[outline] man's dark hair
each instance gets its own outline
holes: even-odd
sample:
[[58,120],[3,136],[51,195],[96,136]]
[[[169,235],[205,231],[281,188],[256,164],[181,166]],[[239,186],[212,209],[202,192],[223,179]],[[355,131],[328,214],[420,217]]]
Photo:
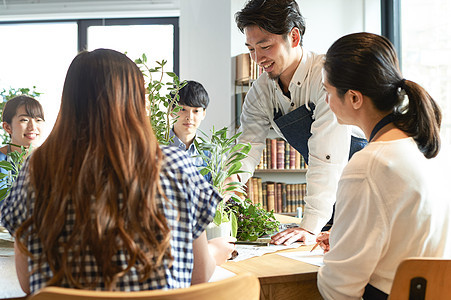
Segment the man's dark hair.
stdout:
[[300,12],[298,4],[295,0],[249,0],[243,9],[235,14],[235,19],[238,27],[243,33],[245,27],[255,25],[273,34],[286,35],[295,27],[299,29],[301,37],[301,46],[302,44],[302,38],[305,33],[305,21]]
[[179,92],[179,96],[180,96],[178,104],[193,107],[201,107],[205,109],[207,108],[210,100],[207,92],[203,86],[199,82],[193,81],[187,81],[187,83]]

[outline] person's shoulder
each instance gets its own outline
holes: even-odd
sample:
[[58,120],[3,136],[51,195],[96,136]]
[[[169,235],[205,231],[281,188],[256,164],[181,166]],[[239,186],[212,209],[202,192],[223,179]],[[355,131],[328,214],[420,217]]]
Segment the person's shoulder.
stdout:
[[308,49],[304,49],[304,55],[306,55],[306,59],[305,63],[308,65],[311,65],[312,71],[321,73],[323,67],[325,56],[324,54],[319,54],[315,52],[309,51]]
[[7,151],[7,147],[9,146],[6,145],[0,148],[0,160],[6,160],[7,154],[6,156]]
[[251,88],[252,89],[254,89],[260,91],[270,90],[274,84],[272,79],[270,79],[268,74],[265,72],[264,72],[252,83]]
[[164,161],[168,162],[171,164],[178,164],[183,163],[183,164],[187,161],[189,161],[186,152],[179,148],[171,145],[167,146],[163,145],[159,147],[161,149],[164,156]]
[[418,162],[424,160],[424,157],[418,148],[415,142],[412,138],[405,138],[403,139],[388,141],[379,141],[370,143],[364,148],[354,154],[346,167],[347,171],[343,172],[344,176],[350,169],[354,173],[360,173],[372,176],[382,175],[403,170],[407,166],[411,165],[414,161]]
[[304,47],[303,48],[303,52],[305,56],[306,54],[307,59],[316,61],[319,60],[324,60],[325,56],[325,54],[314,52],[316,51],[312,51]]

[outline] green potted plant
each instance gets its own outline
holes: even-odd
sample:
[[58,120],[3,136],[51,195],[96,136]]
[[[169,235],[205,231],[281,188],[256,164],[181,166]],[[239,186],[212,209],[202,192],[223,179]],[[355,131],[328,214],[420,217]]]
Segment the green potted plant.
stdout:
[[247,199],[239,203],[232,200],[227,202],[227,208],[236,214],[238,228],[236,238],[241,241],[254,241],[266,235],[270,235],[278,231],[280,222],[276,220],[273,211],[269,212],[262,208],[260,203],[254,204],[248,199]]
[[[233,205],[226,205],[224,200],[219,203],[214,219],[210,227],[215,229],[207,229],[207,234],[211,239],[213,231],[219,232],[224,231],[226,235],[236,236],[238,231],[239,239],[253,238],[256,233],[245,233],[250,231],[244,228],[248,223],[243,216],[251,216],[254,227],[259,229],[271,227],[266,224],[273,224],[273,212],[265,214],[263,209],[242,201],[235,193],[246,194],[243,183],[237,182],[226,182],[226,179],[235,174],[243,173],[241,160],[246,157],[251,148],[251,144],[237,144],[236,141],[241,133],[228,137],[228,129],[225,127],[217,131],[213,127],[211,137],[201,131],[202,136],[198,137],[194,142],[196,148],[207,165],[199,170],[202,175],[212,173],[212,184],[225,199],[232,198]],[[181,109],[178,103],[178,92],[187,82],[180,81],[175,73],[163,71],[166,61],[156,62],[157,67],[149,67],[146,56],[144,53],[141,58],[134,60],[143,73],[149,80],[147,87],[149,106],[149,115],[152,126],[160,144],[168,145],[170,140],[169,133],[175,121],[173,114]],[[164,82],[165,73],[171,78],[171,82]],[[210,152],[210,157],[205,154],[204,149]]]
[[[142,53],[142,57],[135,60],[135,62],[141,69],[144,76],[148,78],[147,88],[149,109],[149,115],[152,127],[159,143],[164,145],[168,145],[170,141],[170,130],[176,120],[172,115],[180,110],[181,107],[178,104],[178,92],[186,84],[186,80],[181,82],[176,74],[172,72],[167,72],[163,70],[167,62],[166,60],[156,61],[157,67],[149,67],[147,61],[147,56]],[[163,82],[166,75],[173,80],[169,82]]]
[[[206,162],[206,166],[200,169],[200,174],[205,175],[211,172],[212,178],[212,184],[224,198],[218,205],[214,219],[211,225],[207,229],[207,237],[212,238],[218,236],[231,235],[236,236],[238,225],[235,213],[226,207],[226,199],[231,198],[238,202],[242,201],[235,193],[245,194],[244,184],[239,182],[226,182],[226,179],[235,174],[244,173],[241,169],[242,165],[241,160],[247,156],[251,148],[250,144],[235,143],[241,133],[237,133],[231,137],[227,137],[228,128],[225,127],[217,131],[213,127],[210,138],[204,132],[200,131],[203,136],[198,137],[194,142],[200,157]],[[205,155],[205,151],[210,152],[209,156]]]
[[[7,161],[0,161],[0,167],[8,171],[8,174],[0,173],[0,182],[2,182],[2,186],[0,186],[0,201],[2,201],[9,193],[11,187],[13,183],[16,179],[18,175],[24,161],[30,152],[31,149],[26,149],[22,146],[20,146],[21,152],[16,151],[6,154],[11,158]],[[18,146],[19,145],[13,145]]]

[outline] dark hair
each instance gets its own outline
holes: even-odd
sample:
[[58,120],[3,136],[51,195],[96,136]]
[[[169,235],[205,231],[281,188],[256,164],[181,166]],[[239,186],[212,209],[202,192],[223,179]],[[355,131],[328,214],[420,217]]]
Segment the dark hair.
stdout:
[[288,34],[295,27],[299,28],[301,43],[302,46],[302,38],[305,33],[305,21],[300,12],[299,6],[295,0],[249,0],[243,9],[235,14],[235,20],[239,29],[243,32],[245,27],[255,25],[273,34],[284,35]]
[[[440,138],[439,133],[441,121],[441,110],[429,94],[420,86],[414,82],[403,79],[394,47],[387,38],[374,34],[362,32],[344,36],[333,43],[327,52],[325,60],[324,67],[329,84],[336,88],[338,93],[341,97],[349,90],[355,90],[370,98],[377,109],[384,112],[393,112],[395,116],[394,125],[404,131],[415,140],[421,152],[428,158],[436,157],[440,148]],[[408,97],[408,102],[404,101],[401,93],[403,89]]]
[[29,96],[25,95],[20,95],[14,97],[7,101],[3,109],[2,117],[2,121],[11,124],[13,117],[17,114],[17,109],[23,105],[28,116],[35,118],[40,118],[45,121],[42,105],[35,99]]
[[205,109],[208,107],[209,101],[209,96],[207,92],[203,86],[199,82],[193,81],[187,81],[187,83],[184,87],[179,90],[179,94],[180,98],[179,99],[178,104],[193,107],[201,107]]

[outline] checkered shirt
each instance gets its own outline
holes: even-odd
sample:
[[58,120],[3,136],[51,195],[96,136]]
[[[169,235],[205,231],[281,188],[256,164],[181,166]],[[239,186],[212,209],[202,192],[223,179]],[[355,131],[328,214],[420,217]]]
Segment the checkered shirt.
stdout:
[[[190,285],[193,266],[193,240],[199,237],[213,218],[217,204],[221,199],[219,195],[207,181],[198,172],[184,152],[172,147],[161,147],[164,154],[164,161],[160,176],[162,188],[165,194],[174,205],[162,205],[162,199],[158,198],[159,208],[164,210],[165,215],[171,229],[171,253],[174,259],[171,267],[169,267],[169,258],[165,257],[162,266],[154,271],[150,278],[143,282],[139,282],[139,275],[135,267],[118,280],[116,290],[129,291],[182,288]],[[13,235],[17,229],[33,212],[35,197],[33,191],[29,191],[29,182],[28,161],[26,161],[9,195],[1,204],[1,221],[4,227]],[[44,287],[53,274],[45,261],[40,272],[35,272],[30,275],[30,290],[34,292]],[[88,255],[84,257],[88,279],[93,279],[99,272],[94,256]],[[31,236],[28,242],[28,250],[36,257],[42,256],[42,245],[38,237]],[[75,217],[73,209],[69,208],[65,226],[60,239],[67,241],[67,233],[71,232]],[[124,270],[127,265],[125,251],[119,251],[113,258],[112,263],[121,266]],[[29,259],[29,270],[36,269],[38,260]],[[99,283],[95,290],[101,290],[105,289],[104,283]],[[72,287],[65,281],[62,286]]]

